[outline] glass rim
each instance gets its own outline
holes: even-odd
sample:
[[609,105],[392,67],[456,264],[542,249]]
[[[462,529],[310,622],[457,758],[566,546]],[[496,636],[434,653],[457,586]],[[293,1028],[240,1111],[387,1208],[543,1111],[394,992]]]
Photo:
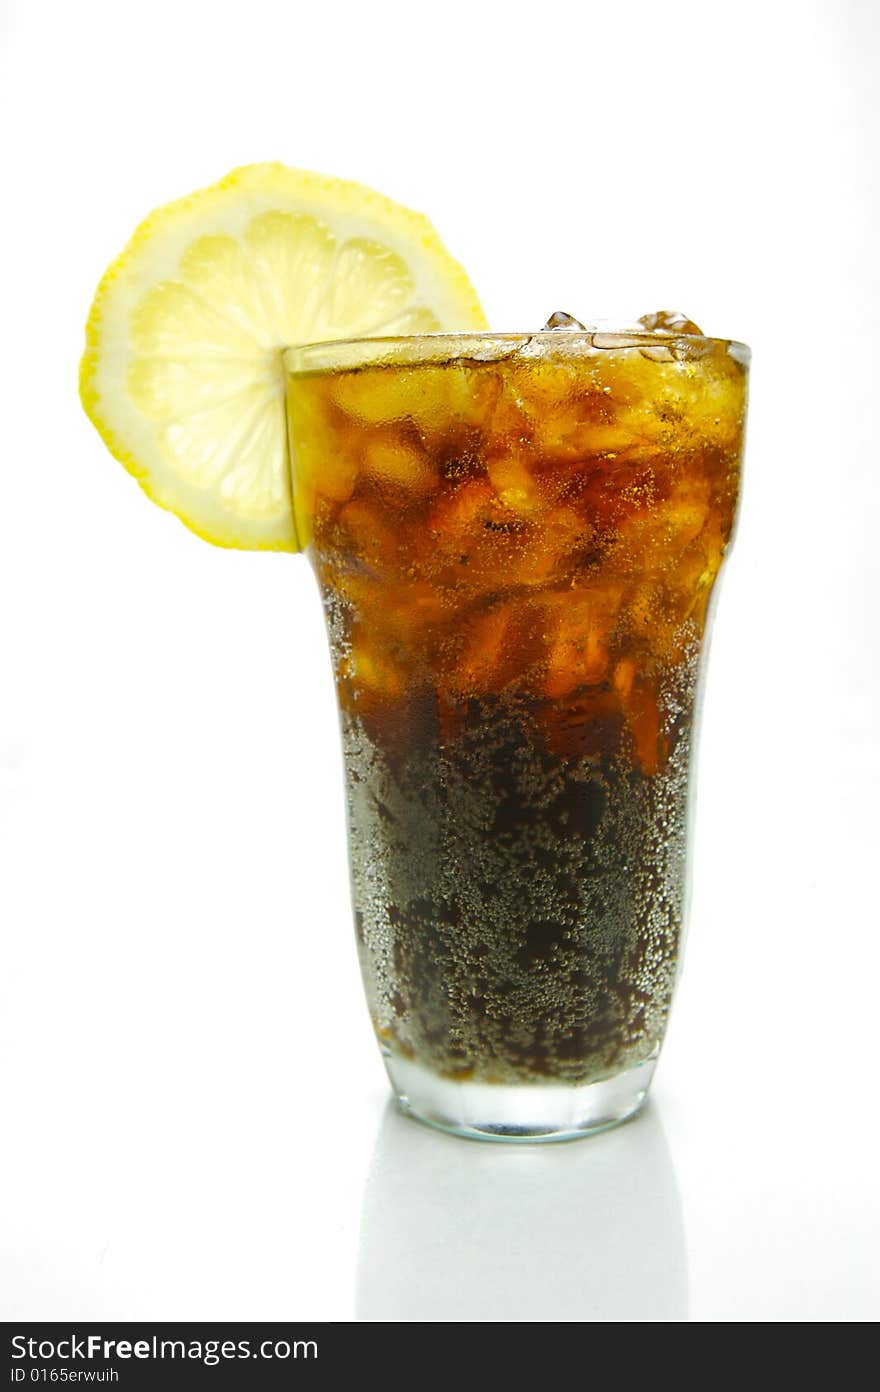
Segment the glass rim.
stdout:
[[360,367],[378,364],[400,366],[449,362],[460,358],[472,361],[500,362],[532,342],[543,348],[557,347],[582,350],[583,354],[642,348],[677,348],[680,360],[694,362],[707,351],[723,349],[745,367],[751,359],[751,349],[740,340],[636,328],[605,329],[599,325],[582,329],[546,329],[533,332],[446,331],[409,335],[377,335],[315,341],[286,347],[282,354],[285,370],[291,374],[329,370],[353,370]]

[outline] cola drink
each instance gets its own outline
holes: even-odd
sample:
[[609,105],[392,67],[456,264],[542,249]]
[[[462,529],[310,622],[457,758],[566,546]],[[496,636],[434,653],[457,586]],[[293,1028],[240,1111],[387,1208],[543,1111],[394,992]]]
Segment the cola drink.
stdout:
[[731,541],[739,491],[749,353],[740,345],[704,337],[687,318],[660,312],[625,332],[585,330],[567,315],[533,335],[457,335],[319,345],[289,352],[287,387],[295,516],[323,595],[338,694],[345,756],[350,860],[357,941],[372,1022],[394,1087],[405,1106],[428,1121],[465,1134],[521,1138],[574,1136],[631,1115],[644,1098],[663,1038],[679,968],[687,892],[689,801],[702,655],[716,579]]

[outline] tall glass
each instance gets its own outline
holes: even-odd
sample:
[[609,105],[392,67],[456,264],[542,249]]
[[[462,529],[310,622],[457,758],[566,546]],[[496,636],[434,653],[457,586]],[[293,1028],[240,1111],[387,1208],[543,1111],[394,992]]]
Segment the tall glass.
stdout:
[[391,1083],[405,1109],[459,1134],[517,1139],[564,1138],[603,1128],[632,1114],[644,1100],[663,1039],[680,962],[687,884],[688,812],[701,658],[715,580],[732,536],[740,477],[748,356],[744,346],[682,333],[604,334],[553,330],[530,335],[429,336],[316,345],[287,353],[287,393],[296,523],[323,595],[342,723],[355,929],[369,1008]]

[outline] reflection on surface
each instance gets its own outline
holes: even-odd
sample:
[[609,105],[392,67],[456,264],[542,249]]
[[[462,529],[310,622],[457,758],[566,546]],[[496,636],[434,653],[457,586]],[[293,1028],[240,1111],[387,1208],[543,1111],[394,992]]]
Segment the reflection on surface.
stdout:
[[363,1204],[357,1285],[357,1319],[369,1321],[550,1321],[684,1320],[687,1316],[687,1257],[681,1207],[673,1166],[657,1110],[650,1104],[637,1121],[582,1141],[542,1146],[516,1146],[467,1141],[442,1134],[401,1115],[389,1103],[374,1151]]

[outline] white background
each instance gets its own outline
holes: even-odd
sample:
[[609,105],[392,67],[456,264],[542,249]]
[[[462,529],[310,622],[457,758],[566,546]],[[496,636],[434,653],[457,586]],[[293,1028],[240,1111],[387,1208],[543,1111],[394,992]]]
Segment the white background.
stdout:
[[[599,3],[296,4],[13,0],[3,31],[3,429],[0,558],[0,1008],[0,1318],[867,1320],[880,1312],[876,1102],[878,741],[876,348],[878,7],[867,0]],[[151,505],[103,448],[76,400],[82,327],[99,274],[151,207],[264,158],[358,179],[428,214],[473,278],[494,328],[537,328],[556,307],[586,318],[680,307],[711,333],[749,341],[754,355],[747,475],[739,536],[718,607],[703,726],[691,928],[685,972],[649,1111],[621,1131],[568,1146],[518,1149],[461,1143],[395,1117],[362,1001],[350,924],[337,724],[317,596],[305,561],[213,551]]]

